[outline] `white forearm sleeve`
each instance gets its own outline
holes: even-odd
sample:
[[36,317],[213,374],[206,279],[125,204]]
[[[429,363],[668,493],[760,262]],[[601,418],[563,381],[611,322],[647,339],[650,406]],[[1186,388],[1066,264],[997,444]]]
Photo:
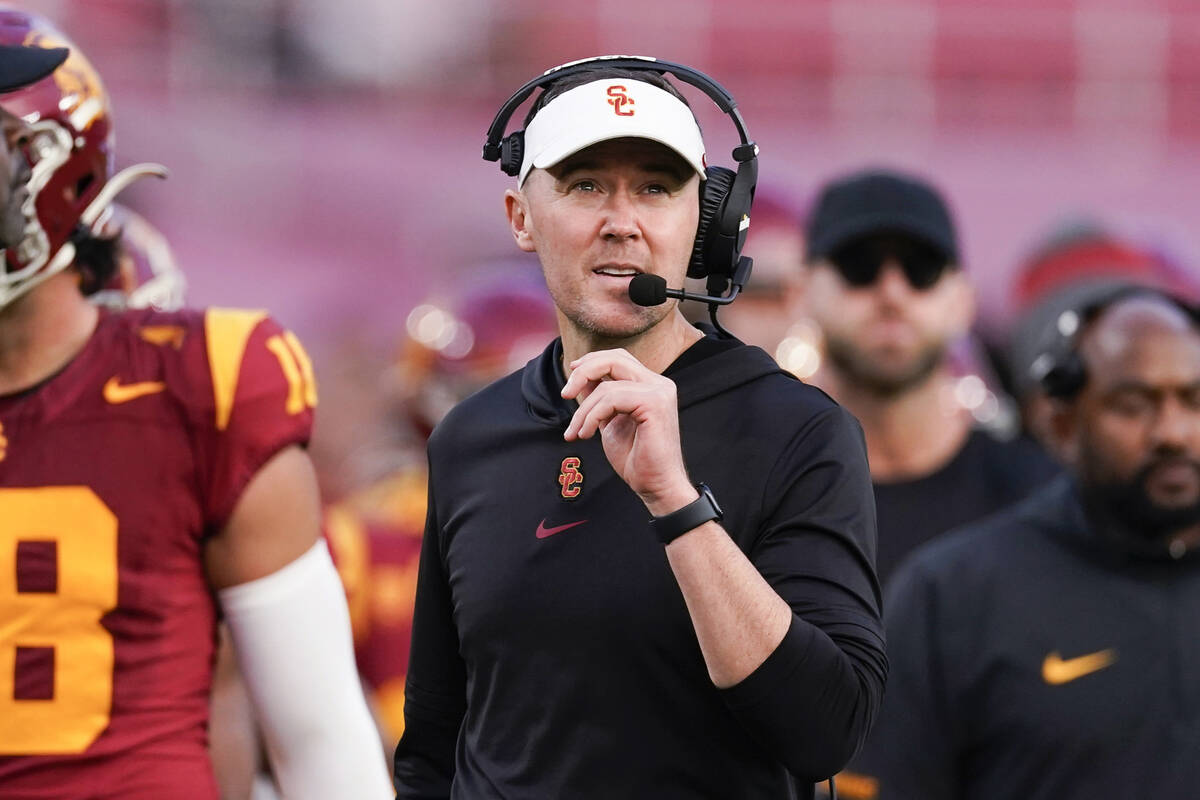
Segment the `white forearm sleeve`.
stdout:
[[264,734],[272,766],[285,800],[371,800],[394,797],[379,737],[364,700],[354,660],[348,613],[344,592],[324,541],[319,542],[301,557],[268,576],[218,592],[233,640],[235,653]]

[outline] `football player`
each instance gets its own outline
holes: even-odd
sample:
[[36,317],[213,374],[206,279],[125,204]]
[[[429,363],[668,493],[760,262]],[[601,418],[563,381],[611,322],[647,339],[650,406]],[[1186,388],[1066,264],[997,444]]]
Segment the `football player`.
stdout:
[[[17,186],[2,228],[15,231],[0,262],[0,785],[9,800],[93,798],[215,800],[217,791],[205,745],[216,621],[225,616],[283,793],[290,798],[384,798],[392,795],[354,669],[345,599],[326,547],[319,538],[319,507],[313,470],[305,451],[317,398],[310,364],[297,339],[263,312],[224,310],[162,312],[152,308],[112,312],[89,302],[84,295],[106,285],[117,266],[116,244],[95,227],[117,190],[140,170],[110,178],[112,116],[99,76],[75,47],[52,77],[0,98],[0,106],[28,124],[4,126]],[[0,8],[0,45],[68,43],[45,19],[10,8]]]

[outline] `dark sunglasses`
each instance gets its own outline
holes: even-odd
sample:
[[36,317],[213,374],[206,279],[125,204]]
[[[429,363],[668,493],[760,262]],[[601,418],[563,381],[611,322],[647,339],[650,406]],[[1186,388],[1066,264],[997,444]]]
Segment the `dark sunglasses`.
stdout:
[[909,284],[914,290],[923,291],[932,288],[950,266],[943,255],[930,245],[904,237],[892,236],[872,236],[852,242],[834,251],[828,258],[849,285],[860,288],[870,286],[876,282],[884,264],[891,259],[898,262]]

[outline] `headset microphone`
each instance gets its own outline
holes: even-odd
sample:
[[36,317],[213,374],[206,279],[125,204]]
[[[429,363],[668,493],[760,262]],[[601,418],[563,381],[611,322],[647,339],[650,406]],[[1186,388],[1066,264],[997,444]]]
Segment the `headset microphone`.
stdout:
[[[716,311],[719,306],[729,304],[736,298],[752,272],[753,261],[750,257],[741,256],[733,277],[709,275],[708,286],[709,294],[699,294],[680,289],[671,289],[667,287],[666,280],[660,276],[646,273],[635,275],[630,282],[628,292],[631,301],[637,305],[646,307],[660,305],[670,298],[702,302],[709,305],[711,320],[717,331],[727,339],[733,336],[717,321]],[[728,285],[728,294],[722,294]]]
[[654,306],[664,304],[668,298],[672,298],[724,305],[730,303],[738,294],[740,287],[735,286],[726,297],[718,297],[694,293],[683,290],[667,288],[665,279],[656,275],[640,274],[633,277],[629,286],[629,298],[639,306]]

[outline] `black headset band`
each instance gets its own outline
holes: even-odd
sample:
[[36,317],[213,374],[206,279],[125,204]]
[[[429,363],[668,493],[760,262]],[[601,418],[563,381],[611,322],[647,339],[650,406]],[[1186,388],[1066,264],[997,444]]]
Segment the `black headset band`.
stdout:
[[489,129],[482,156],[491,162],[501,158],[501,143],[508,123],[516,109],[539,88],[555,82],[568,75],[599,67],[609,67],[671,74],[680,80],[701,90],[724,112],[729,115],[737,129],[741,144],[734,152],[734,158],[740,162],[748,161],[757,155],[757,147],[749,138],[735,99],[722,85],[703,73],[684,65],[643,56],[602,56],[565,63],[552,68],[526,83],[511,96],[498,111]]
[[[1081,339],[1094,322],[1110,308],[1128,299],[1140,297],[1156,298],[1172,305],[1191,320],[1193,325],[1200,327],[1200,309],[1188,300],[1162,288],[1130,283],[1113,287],[1088,301],[1078,304],[1059,313],[1053,322],[1056,341],[1036,359],[1031,368],[1036,379],[1048,396],[1062,399],[1075,396],[1087,382],[1087,367],[1080,352]],[[1068,330],[1064,330],[1063,321],[1070,315],[1075,316]]]
[[1111,307],[1127,299],[1139,297],[1157,298],[1172,305],[1196,324],[1200,324],[1200,309],[1181,297],[1168,290],[1153,286],[1129,284],[1116,287],[1091,301],[1082,305],[1075,311],[1079,318],[1079,326],[1070,338],[1076,347],[1083,333],[1083,329],[1098,318],[1103,313]]

